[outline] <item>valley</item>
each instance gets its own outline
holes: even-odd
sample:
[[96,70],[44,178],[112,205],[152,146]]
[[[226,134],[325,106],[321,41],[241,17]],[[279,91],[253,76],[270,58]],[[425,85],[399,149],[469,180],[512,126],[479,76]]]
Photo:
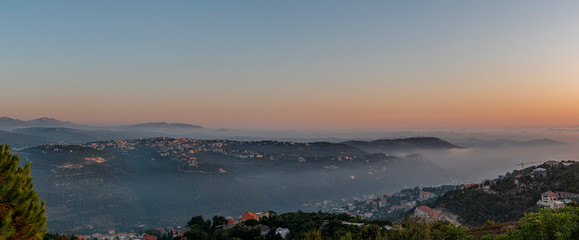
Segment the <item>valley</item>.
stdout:
[[40,197],[46,200],[51,229],[60,230],[67,228],[82,229],[126,229],[141,225],[154,226],[168,226],[181,223],[193,213],[209,216],[216,215],[237,215],[246,210],[271,209],[282,212],[300,210],[309,211],[330,210],[355,196],[371,192],[389,192],[410,185],[438,184],[453,181],[455,177],[417,153],[403,157],[379,153],[369,153],[345,144],[324,142],[302,143],[293,142],[180,139],[161,137],[145,139],[102,141],[76,145],[60,144],[50,144],[22,149],[17,153],[32,164],[32,175],[37,183],[36,187]]

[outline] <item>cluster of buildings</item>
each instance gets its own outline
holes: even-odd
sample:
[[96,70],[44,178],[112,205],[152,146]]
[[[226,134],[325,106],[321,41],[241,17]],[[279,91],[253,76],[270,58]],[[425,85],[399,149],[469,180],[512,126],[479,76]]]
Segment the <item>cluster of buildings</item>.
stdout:
[[[123,232],[117,233],[113,230],[109,230],[108,233],[94,233],[91,235],[77,235],[78,239],[91,240],[95,239],[100,240],[156,240],[159,237],[145,233],[141,234],[133,233],[135,232],[129,233]],[[157,229],[161,234],[175,237],[182,236],[186,233],[187,229],[179,228],[174,228],[171,227],[167,228],[159,228]]]
[[560,165],[567,166],[574,164],[577,161],[573,160],[561,161],[553,160],[549,160],[543,163],[550,167],[556,167]]
[[345,213],[354,216],[362,217],[366,219],[383,218],[387,217],[390,214],[394,214],[400,211],[408,211],[417,206],[418,202],[423,202],[437,197],[437,194],[419,189],[406,189],[394,194],[381,194],[377,196],[371,196],[362,201],[358,201],[341,208],[334,208],[332,212],[339,213]]
[[[308,143],[282,142],[266,141],[256,142],[252,142],[225,140],[207,140],[183,138],[177,139],[165,137],[159,137],[155,138],[131,140],[118,140],[94,142],[81,145],[99,150],[112,150],[127,153],[138,148],[156,148],[161,158],[170,158],[174,160],[185,162],[191,167],[198,167],[197,153],[204,152],[212,152],[244,159],[253,158],[263,158],[273,160],[280,157],[292,157],[298,159],[301,163],[307,160],[298,153],[285,153],[267,154],[263,152],[256,151],[255,149],[259,149],[260,145],[281,145],[292,148],[299,151],[305,150],[312,145]],[[341,156],[336,156],[330,159],[340,161],[351,160],[356,158],[345,154]],[[251,145],[252,147],[244,147],[244,145]]]
[[480,189],[489,190],[492,185],[496,184],[496,179],[494,180],[486,179],[479,183],[474,183],[466,184],[461,187],[461,189]]
[[558,192],[548,191],[541,194],[541,198],[537,203],[537,205],[555,210],[556,209],[564,207],[566,204],[574,201],[571,199],[579,199],[579,194],[575,194],[566,192]]

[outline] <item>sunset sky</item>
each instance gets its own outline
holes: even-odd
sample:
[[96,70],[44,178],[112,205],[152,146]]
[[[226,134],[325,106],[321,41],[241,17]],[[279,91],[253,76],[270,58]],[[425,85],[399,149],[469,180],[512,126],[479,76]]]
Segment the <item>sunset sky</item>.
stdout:
[[213,128],[268,129],[364,129],[579,126],[579,2],[574,1],[157,1],[0,1],[0,81],[2,85],[0,116],[24,119],[50,117],[80,123],[105,125],[160,121],[191,123]]

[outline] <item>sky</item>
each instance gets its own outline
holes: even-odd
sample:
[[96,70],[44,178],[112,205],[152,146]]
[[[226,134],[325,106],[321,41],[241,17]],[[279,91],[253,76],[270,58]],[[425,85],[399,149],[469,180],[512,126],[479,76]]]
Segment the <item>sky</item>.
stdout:
[[196,124],[211,128],[264,129],[353,129],[555,127],[579,125],[579,16],[579,2],[571,1],[144,1],[28,1],[8,0],[0,2],[0,82],[2,86],[0,115],[27,120],[40,117],[50,117],[80,123],[101,125],[164,121]]

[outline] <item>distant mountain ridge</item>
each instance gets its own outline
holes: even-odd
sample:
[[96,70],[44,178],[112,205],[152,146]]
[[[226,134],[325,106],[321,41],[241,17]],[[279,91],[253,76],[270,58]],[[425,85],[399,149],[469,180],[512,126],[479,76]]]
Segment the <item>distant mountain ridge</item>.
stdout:
[[7,130],[11,130],[16,128],[31,127],[44,127],[48,126],[53,127],[78,127],[83,125],[73,123],[71,122],[58,120],[54,118],[43,117],[26,121],[18,119],[7,117],[0,117],[0,129]]
[[[119,139],[144,138],[167,136],[171,136],[188,137],[193,136],[200,137],[207,136],[200,132],[205,130],[202,126],[184,123],[154,122],[115,126],[96,126],[79,124],[67,121],[63,121],[53,118],[44,117],[26,121],[8,117],[0,117],[0,130],[11,132],[12,134],[3,133],[0,139],[4,143],[11,144],[16,147],[32,146],[44,143],[62,143],[75,144],[96,141]],[[31,137],[37,136],[47,141],[34,141]],[[22,136],[18,134],[25,134],[28,136]],[[28,141],[23,140],[28,139]]]
[[[88,125],[78,124],[68,121],[62,121],[54,118],[44,117],[34,119],[30,120],[23,120],[14,118],[6,117],[0,117],[0,128],[6,129],[11,128],[36,127],[63,127],[67,126],[69,127],[76,126],[91,127]],[[153,122],[148,123],[142,123],[125,125],[121,125],[120,127],[135,128],[162,127],[189,128],[203,128],[202,126],[184,123]]]
[[412,138],[389,139],[382,139],[371,141],[348,141],[344,142],[344,144],[356,147],[361,149],[370,153],[390,153],[411,152],[417,150],[445,150],[457,148],[463,148],[447,141],[436,137],[410,137]]
[[204,128],[201,126],[184,123],[177,123],[157,122],[152,122],[150,123],[145,123],[137,124],[125,125],[121,127],[132,128],[191,128],[195,129]]

